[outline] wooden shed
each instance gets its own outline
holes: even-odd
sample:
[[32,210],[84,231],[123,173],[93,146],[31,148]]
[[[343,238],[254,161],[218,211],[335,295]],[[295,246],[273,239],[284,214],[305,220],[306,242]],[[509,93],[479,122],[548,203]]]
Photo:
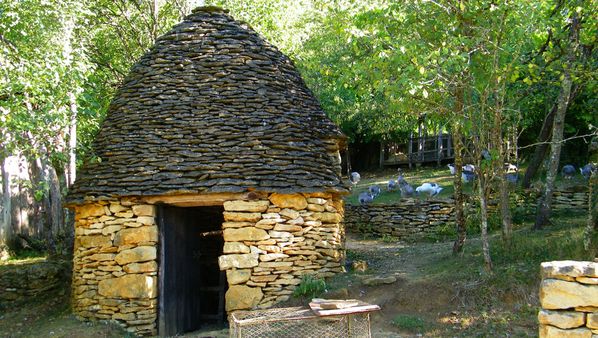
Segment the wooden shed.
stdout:
[[227,312],[239,309],[266,308],[288,298],[305,273],[327,277],[342,271],[344,230],[342,226],[343,204],[341,197],[349,191],[341,179],[339,149],[345,146],[345,138],[337,127],[329,120],[289,59],[251,29],[233,19],[223,10],[211,7],[200,7],[157,41],[155,45],[134,66],[110,105],[107,116],[94,142],[94,157],[84,165],[67,198],[67,206],[76,212],[73,279],[73,311],[82,319],[115,320],[136,334],[172,335],[198,329],[203,325],[224,321]]

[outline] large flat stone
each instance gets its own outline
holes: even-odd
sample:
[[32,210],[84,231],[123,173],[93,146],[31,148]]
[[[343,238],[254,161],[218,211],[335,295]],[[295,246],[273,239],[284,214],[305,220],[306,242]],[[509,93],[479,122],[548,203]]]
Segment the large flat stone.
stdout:
[[540,325],[539,332],[539,337],[542,338],[592,338],[592,334],[591,330],[586,328],[568,329],[562,329],[549,325]]
[[550,262],[543,262],[541,265],[542,276],[546,279],[551,278],[559,278],[559,276],[578,277],[598,277],[598,262],[580,261],[552,261]]
[[114,240],[114,245],[121,246],[130,244],[134,244],[152,242],[158,242],[158,230],[156,226],[143,226],[138,228],[130,228],[124,229],[116,233]]
[[555,279],[544,279],[541,284],[540,289],[540,300],[542,308],[547,309],[565,309],[584,306],[598,306],[598,285],[583,285],[575,282],[571,282]]
[[226,272],[227,278],[227,282],[231,285],[237,284],[241,284],[246,282],[250,279],[251,275],[251,270],[249,269],[234,269],[232,270],[227,270]]
[[154,217],[156,213],[155,211],[155,207],[152,205],[133,205],[132,208],[134,215],[139,216],[149,216]]
[[255,253],[250,253],[248,254],[231,254],[219,256],[219,264],[220,270],[226,270],[234,268],[240,269],[247,268],[251,268],[256,266],[259,264],[258,259],[259,255]]
[[251,309],[258,305],[261,300],[264,296],[261,288],[255,287],[250,287],[242,285],[231,285],[225,295],[226,305],[226,311],[229,312],[234,310],[238,310]]
[[264,212],[268,209],[269,201],[242,201],[228,201],[224,202],[224,207],[225,211],[233,211],[254,212]]
[[101,280],[98,285],[98,293],[103,296],[110,298],[155,298],[157,295],[157,281],[156,277],[152,277],[139,274],[132,274],[128,275],[125,275],[121,277]]
[[251,252],[250,248],[246,245],[242,243],[238,242],[224,242],[223,253],[226,254],[246,253],[250,253]]
[[78,239],[80,246],[87,248],[98,247],[103,247],[112,246],[112,241],[109,236],[97,235],[92,235],[90,236],[79,236]]
[[587,322],[586,326],[592,329],[598,329],[598,312],[593,312],[595,313],[588,313],[587,316]]
[[307,205],[307,200],[303,195],[299,194],[281,194],[275,193],[270,195],[269,200],[273,204],[282,209],[287,208],[298,210],[306,209]]
[[540,324],[543,324],[555,326],[559,328],[566,329],[574,328],[583,326],[585,323],[585,313],[578,312],[572,311],[560,311],[540,310],[538,314],[538,320]]
[[115,258],[116,262],[120,265],[123,265],[136,262],[141,262],[155,260],[157,251],[155,246],[141,246],[130,249],[124,250],[117,254]]
[[76,207],[75,212],[76,221],[77,220],[82,219],[90,217],[96,217],[105,215],[106,213],[104,206],[99,204],[87,204],[80,206]]
[[225,211],[224,213],[224,217],[225,221],[230,222],[256,222],[260,220],[261,218],[261,213],[251,212],[235,212]]
[[246,227],[244,228],[229,228],[223,230],[223,237],[225,242],[230,242],[253,241],[257,241],[264,240],[270,238],[270,236],[265,230],[252,227]]

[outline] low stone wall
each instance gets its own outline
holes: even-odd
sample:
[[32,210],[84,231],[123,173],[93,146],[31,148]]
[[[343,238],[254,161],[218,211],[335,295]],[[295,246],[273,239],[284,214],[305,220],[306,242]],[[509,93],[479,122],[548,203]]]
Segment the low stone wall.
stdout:
[[540,288],[540,301],[542,309],[539,311],[538,318],[540,324],[539,329],[539,337],[544,338],[569,337],[590,338],[598,336],[598,262],[554,261],[542,263],[542,280]]
[[[416,198],[408,198],[392,204],[346,205],[344,221],[346,229],[351,232],[372,234],[378,236],[391,235],[399,239],[417,239],[429,232],[433,232],[435,227],[449,222],[454,224],[454,201],[450,199],[421,200]],[[578,210],[585,213],[587,206],[588,191],[583,187],[574,187],[564,190],[554,191],[553,210]],[[535,212],[537,204],[537,193],[532,191],[511,194],[511,205],[523,208],[532,216]],[[492,198],[488,206],[490,212],[499,212],[498,200]],[[476,200],[471,200],[475,207]]]
[[156,334],[156,328],[158,284],[156,275],[158,270],[157,257],[158,229],[155,223],[155,209],[153,205],[137,204],[130,199],[89,203],[75,208],[75,236],[73,271],[73,312],[82,319],[92,319],[115,320],[132,332],[139,334]]
[[379,236],[386,235],[391,235],[400,239],[415,239],[433,231],[435,227],[450,222],[454,222],[453,216],[454,204],[453,200],[422,200],[410,198],[401,200],[395,204],[373,204],[362,206],[347,205],[345,211],[345,216],[344,220],[347,231],[375,234]]
[[67,269],[70,268],[65,262],[40,260],[30,263],[8,264],[0,266],[0,310],[7,305],[13,306],[21,303],[45,292],[55,289],[64,285]]

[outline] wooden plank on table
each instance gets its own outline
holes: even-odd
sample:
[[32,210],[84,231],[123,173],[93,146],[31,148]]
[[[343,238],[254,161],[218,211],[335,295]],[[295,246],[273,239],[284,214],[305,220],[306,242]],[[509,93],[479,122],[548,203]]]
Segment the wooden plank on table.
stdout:
[[321,316],[325,316],[342,315],[360,313],[375,311],[381,310],[378,305],[370,304],[357,300],[345,300],[345,302],[357,302],[357,305],[351,307],[334,309],[326,309],[322,308],[322,302],[314,301],[316,302],[310,302],[309,306],[316,315]]

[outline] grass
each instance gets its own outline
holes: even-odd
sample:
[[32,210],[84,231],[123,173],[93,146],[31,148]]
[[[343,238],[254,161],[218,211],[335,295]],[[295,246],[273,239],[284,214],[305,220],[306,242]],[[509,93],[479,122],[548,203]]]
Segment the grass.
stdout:
[[492,272],[484,271],[483,266],[483,257],[479,239],[470,240],[466,246],[463,253],[457,256],[444,257],[426,268],[426,272],[436,280],[452,283],[459,291],[460,301],[464,304],[474,305],[478,307],[491,307],[498,300],[518,300],[526,304],[536,303],[537,286],[540,280],[540,264],[545,261],[562,260],[592,260],[596,253],[584,251],[582,243],[585,218],[581,216],[575,216],[567,218],[561,216],[558,220],[559,225],[551,227],[541,231],[533,231],[530,224],[515,231],[511,243],[507,244],[503,242],[498,233],[493,234],[490,241],[491,255],[494,267]]
[[424,320],[420,317],[416,315],[406,314],[399,314],[394,317],[392,324],[401,330],[405,331],[412,332],[412,333],[425,331],[425,328],[430,325]]

